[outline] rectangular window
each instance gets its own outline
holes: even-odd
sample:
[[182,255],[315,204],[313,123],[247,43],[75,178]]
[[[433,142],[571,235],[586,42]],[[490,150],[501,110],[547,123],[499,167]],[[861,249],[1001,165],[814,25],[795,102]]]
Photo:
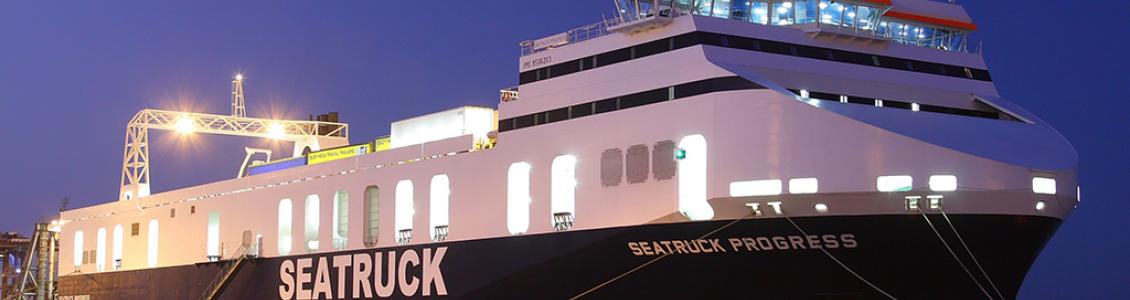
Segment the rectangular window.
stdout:
[[768,179],[766,180],[736,181],[730,183],[730,193],[731,197],[763,196],[774,195],[780,195],[782,191],[782,181],[779,179]]
[[618,109],[617,98],[608,99],[595,102],[595,112],[596,114],[614,111]]
[[570,118],[576,118],[585,116],[589,115],[593,113],[593,103],[585,103],[583,104],[575,105],[571,107]]
[[620,105],[619,109],[625,109],[669,100],[670,95],[667,88],[653,90],[627,95],[620,98]]
[[408,180],[400,180],[395,187],[395,199],[394,208],[395,214],[394,218],[395,226],[395,230],[398,234],[398,244],[404,244],[410,242],[411,236],[411,232],[413,229],[413,217],[415,212],[414,207],[414,187],[412,181]]
[[342,190],[335,193],[333,201],[333,216],[332,220],[333,246],[335,250],[342,250],[346,248],[348,239],[349,203],[349,199],[347,191]]
[[518,129],[533,126],[535,125],[535,115],[531,114],[514,118],[514,129]]
[[668,51],[670,50],[670,39],[662,39],[654,41],[635,46],[634,58],[640,58]]
[[549,75],[553,77],[558,77],[574,73],[580,71],[580,60],[575,60],[550,66],[549,69]]
[[527,71],[525,72],[521,72],[519,75],[519,83],[521,84],[525,84],[537,81],[538,80],[536,71]]
[[1044,177],[1033,177],[1032,181],[1033,191],[1034,193],[1038,194],[1055,195],[1057,191],[1056,186],[1056,179],[1052,178]]
[[569,109],[569,107],[562,108],[550,111],[545,114],[547,119],[545,123],[549,123],[561,121],[569,119]]
[[601,67],[625,61],[631,59],[631,48],[625,48],[596,55],[596,61],[597,67]]
[[503,132],[508,131],[514,129],[515,120],[516,119],[512,118],[510,119],[506,119],[499,121],[499,123],[498,128],[499,132]]
[[220,213],[213,211],[208,214],[208,220],[206,234],[206,255],[210,261],[216,261],[221,257],[220,236]]
[[877,190],[881,192],[903,192],[912,190],[913,181],[912,176],[900,175],[898,176],[879,176],[877,179]]
[[365,220],[364,242],[366,247],[373,247],[377,245],[379,234],[379,199],[380,191],[378,186],[368,186],[365,190],[365,212],[363,216]]
[[793,178],[788,181],[789,187],[789,194],[812,194],[818,192],[818,180],[815,178]]
[[450,178],[445,174],[441,174],[433,176],[430,185],[430,202],[429,209],[430,215],[429,220],[431,229],[430,236],[432,241],[442,241],[446,240],[449,230],[450,186]]
[[829,51],[827,49],[815,47],[805,46],[795,46],[798,55],[802,57],[816,59],[827,60],[831,59]]
[[507,195],[507,227],[509,232],[514,235],[525,233],[528,229],[529,224],[530,204],[530,173],[531,167],[529,163],[523,162],[518,162],[510,165],[508,172]]
[[574,155],[562,155],[557,157],[552,161],[551,170],[551,215],[555,230],[566,230],[572,227],[575,213],[576,159]]
[[317,251],[320,247],[319,232],[320,234],[320,200],[317,194],[311,194],[306,197],[305,206],[305,240],[306,250],[310,252]]

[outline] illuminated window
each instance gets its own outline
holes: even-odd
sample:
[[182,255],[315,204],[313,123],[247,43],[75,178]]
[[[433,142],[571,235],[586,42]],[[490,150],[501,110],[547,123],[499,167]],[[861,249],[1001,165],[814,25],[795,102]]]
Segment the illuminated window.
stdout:
[[815,178],[793,178],[789,180],[789,194],[810,194],[818,192],[818,180]]
[[1041,194],[1045,194],[1052,195],[1056,194],[1056,181],[1054,178],[1040,177],[1033,177],[1032,182],[1032,187],[1034,193]]
[[305,242],[307,251],[314,251],[318,250],[320,245],[319,241],[320,221],[320,198],[315,194],[311,194],[306,197],[305,206]]
[[575,206],[576,166],[577,158],[572,155],[562,155],[557,157],[552,161],[551,170],[551,208],[552,220],[555,230],[565,230],[572,227],[575,217]]
[[278,251],[279,255],[287,255],[291,252],[293,242],[292,235],[293,205],[291,199],[283,199],[279,202],[278,213]]
[[432,241],[442,241],[446,239],[449,225],[450,186],[449,177],[444,174],[432,176],[430,187],[430,203],[429,208],[430,216],[429,220],[431,229],[429,233]]
[[344,250],[347,244],[348,228],[348,207],[349,209],[348,194],[346,191],[342,190],[335,193],[333,203],[332,229],[333,235],[333,248],[336,250]]
[[730,183],[730,191],[731,197],[761,196],[772,195],[780,195],[782,191],[782,182],[778,179],[769,179],[767,180],[737,181]]
[[398,237],[398,243],[405,243],[410,242],[411,236],[411,232],[413,228],[414,202],[414,188],[413,183],[409,180],[402,180],[397,183],[395,190],[395,218],[394,216],[395,227]]
[[508,172],[507,197],[507,225],[508,231],[512,234],[520,234],[524,233],[528,230],[530,203],[532,201],[530,197],[530,175],[531,165],[526,162],[518,162],[510,165]]
[[714,212],[707,201],[707,144],[705,138],[701,135],[697,134],[683,137],[679,143],[679,148],[685,155],[684,159],[679,160],[677,169],[678,178],[679,211],[692,220],[705,220],[713,218]]
[[116,271],[121,269],[121,265],[123,253],[123,229],[121,225],[116,225],[113,229],[111,262],[113,267],[112,270]]
[[83,264],[84,260],[83,259],[84,235],[82,231],[76,231],[74,234],[74,244],[73,255],[74,253],[73,262],[75,268],[79,268]]
[[206,236],[206,255],[210,261],[216,261],[221,257],[220,242],[220,216],[219,212],[213,211],[208,214],[208,218]]
[[934,175],[929,178],[929,186],[932,191],[955,191],[957,187],[957,183],[956,176],[950,175]]
[[96,271],[101,272],[105,270],[106,262],[106,249],[107,247],[106,242],[107,236],[107,232],[105,228],[99,228],[97,232],[96,243],[96,251],[95,249],[96,257]]
[[366,247],[372,247],[376,245],[378,241],[379,231],[379,199],[380,191],[378,186],[368,186],[365,190],[365,211],[363,216],[365,220],[364,242]]
[[877,189],[881,192],[893,192],[910,191],[912,188],[912,176],[901,175],[899,176],[881,176],[877,178]]
[[158,244],[159,224],[156,219],[150,219],[147,230],[148,232],[147,263],[148,267],[156,267],[158,262]]

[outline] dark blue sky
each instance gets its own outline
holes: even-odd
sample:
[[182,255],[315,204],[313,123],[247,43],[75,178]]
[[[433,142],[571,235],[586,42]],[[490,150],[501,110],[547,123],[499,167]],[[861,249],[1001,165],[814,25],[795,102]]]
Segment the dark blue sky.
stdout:
[[[609,0],[538,1],[321,1],[308,3],[255,1],[161,3],[114,1],[0,3],[0,116],[5,121],[0,133],[0,230],[29,231],[34,221],[57,210],[59,197],[71,197],[73,208],[116,200],[126,121],[141,108],[182,108],[224,114],[229,111],[230,76],[238,70],[247,73],[248,113],[253,116],[285,115],[294,118],[327,111],[340,111],[356,141],[387,134],[390,121],[461,105],[495,105],[499,88],[516,85],[518,41],[550,35],[591,22],[612,11]],[[1058,128],[1079,150],[1083,203],[1053,238],[1032,269],[1019,296],[1025,299],[1130,299],[1130,200],[1116,188],[1130,178],[1130,100],[1117,91],[1130,87],[1130,26],[1126,22],[1130,4],[1124,1],[1090,1],[1083,3],[1016,1],[961,1],[980,28],[976,39],[983,41],[986,59],[1001,94],[1023,106]],[[159,191],[233,177],[247,144],[266,146],[263,141],[215,137],[184,139],[169,134],[153,133],[153,188]]]

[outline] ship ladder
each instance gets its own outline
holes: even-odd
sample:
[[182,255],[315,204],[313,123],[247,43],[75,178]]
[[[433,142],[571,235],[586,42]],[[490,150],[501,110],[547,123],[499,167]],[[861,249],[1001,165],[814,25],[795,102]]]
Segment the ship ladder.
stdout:
[[985,288],[980,281],[974,276],[965,263],[961,260],[953,249],[941,234],[929,218],[924,211],[919,210],[920,214],[939,239],[943,245],[962,268],[969,277],[977,286],[988,299],[995,299]]
[[248,258],[247,252],[249,247],[245,246],[242,246],[235,251],[234,259],[225,265],[205,290],[200,299],[207,300],[216,299],[233,277],[235,273]]

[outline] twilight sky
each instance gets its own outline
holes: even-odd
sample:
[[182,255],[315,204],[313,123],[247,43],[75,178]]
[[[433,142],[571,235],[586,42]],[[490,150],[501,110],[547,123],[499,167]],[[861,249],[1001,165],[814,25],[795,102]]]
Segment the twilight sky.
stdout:
[[[350,125],[354,142],[387,134],[390,121],[468,104],[495,106],[498,89],[517,84],[517,43],[593,22],[612,12],[610,0],[536,1],[494,0],[490,1],[322,1],[303,3],[292,1],[188,1],[173,4],[144,1],[0,2],[0,114],[6,121],[0,137],[0,231],[29,232],[36,220],[53,215],[62,197],[69,197],[73,208],[116,200],[126,121],[141,108],[162,108],[226,114],[230,111],[229,80],[236,71],[246,73],[248,113],[252,116],[300,117],[337,110]],[[1130,99],[1115,90],[1130,84],[1130,27],[1126,23],[1130,2],[1113,0],[1066,3],[959,0],[981,28],[974,38],[984,45],[986,59],[1000,93],[1053,124],[1079,151],[1083,200],[1075,214],[1063,225],[1034,265],[1021,291],[1020,299],[1130,299],[1130,197],[1114,188],[1130,178]],[[261,140],[211,136],[186,139],[154,131],[151,135],[154,191],[168,190],[233,177],[246,145],[273,146]]]

